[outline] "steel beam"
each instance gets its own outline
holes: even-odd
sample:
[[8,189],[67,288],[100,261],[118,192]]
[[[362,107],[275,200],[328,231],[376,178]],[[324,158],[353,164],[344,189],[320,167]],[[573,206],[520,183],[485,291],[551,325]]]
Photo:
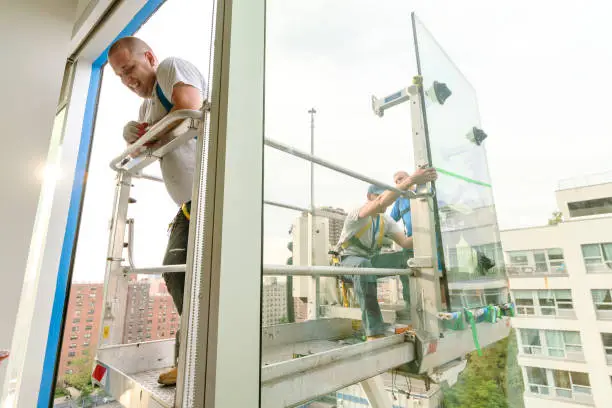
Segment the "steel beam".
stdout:
[[268,408],[278,408],[290,406],[309,401],[317,397],[353,384],[358,383],[413,360],[415,355],[413,344],[405,341],[404,335],[395,335],[381,339],[343,347],[325,352],[263,367],[261,375],[261,406]]

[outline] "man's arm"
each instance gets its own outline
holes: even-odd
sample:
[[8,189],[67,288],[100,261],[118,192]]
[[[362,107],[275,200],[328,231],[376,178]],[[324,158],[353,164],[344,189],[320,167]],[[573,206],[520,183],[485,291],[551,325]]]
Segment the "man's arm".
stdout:
[[173,88],[171,100],[174,106],[170,112],[183,109],[199,110],[203,103],[201,91],[195,87],[182,82],[176,83]]
[[396,232],[391,235],[391,237],[394,242],[400,246],[405,249],[412,249],[413,247],[413,239],[414,238],[405,236],[402,232]]
[[[363,218],[384,212],[399,196],[399,193],[390,190],[386,190],[375,199],[370,201],[361,208],[359,214],[359,218]],[[408,177],[401,183],[397,185],[398,190],[407,191],[413,184],[422,184],[433,181],[437,178],[437,174],[435,168],[418,168],[412,175]]]

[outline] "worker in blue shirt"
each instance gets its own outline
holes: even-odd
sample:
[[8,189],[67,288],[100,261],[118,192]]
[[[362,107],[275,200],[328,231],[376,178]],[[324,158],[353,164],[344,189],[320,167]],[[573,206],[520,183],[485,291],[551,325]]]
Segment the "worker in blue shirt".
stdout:
[[[391,211],[390,215],[397,223],[401,219],[404,225],[404,232],[407,237],[412,237],[412,225],[410,207],[410,199],[400,196],[395,201]],[[406,309],[410,309],[410,301],[409,280],[407,275],[400,275],[400,281],[402,285],[402,293]],[[400,184],[409,177],[408,173],[404,171],[399,171],[394,174],[393,178],[396,185]],[[414,257],[414,253],[412,249],[404,249],[404,251],[408,253],[408,258]]]

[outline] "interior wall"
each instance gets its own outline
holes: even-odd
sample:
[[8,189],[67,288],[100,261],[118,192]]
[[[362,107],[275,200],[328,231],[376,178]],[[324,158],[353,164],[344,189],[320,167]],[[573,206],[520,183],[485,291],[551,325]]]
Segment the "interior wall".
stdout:
[[[0,100],[0,122],[2,130],[2,144],[0,166],[0,181],[3,191],[0,203],[0,221],[2,236],[0,251],[2,284],[0,298],[0,349],[10,349],[24,280],[33,227],[38,205],[42,180],[41,170],[46,160],[66,59],[69,54],[71,36],[75,14],[76,0],[25,0],[18,2],[7,0],[0,0],[0,48],[6,58],[0,66],[0,77],[2,81],[2,96]],[[0,385],[4,383],[8,363],[4,361],[0,366]],[[1,402],[7,395],[0,395]]]

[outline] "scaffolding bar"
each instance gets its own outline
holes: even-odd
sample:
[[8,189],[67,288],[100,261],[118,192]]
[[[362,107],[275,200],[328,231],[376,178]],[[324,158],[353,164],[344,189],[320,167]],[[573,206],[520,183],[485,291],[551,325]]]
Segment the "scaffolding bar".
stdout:
[[186,268],[185,264],[180,264],[178,265],[169,265],[158,267],[154,267],[134,268],[127,266],[123,266],[123,274],[133,274],[156,275],[160,275],[163,273],[168,273],[185,272]]
[[[276,201],[264,200],[264,204],[278,207],[297,211],[309,213],[312,211],[305,207],[296,206],[294,205],[281,203]],[[316,216],[327,217],[325,218],[337,219],[341,221],[344,221],[346,217],[345,215],[335,213],[330,211],[320,210],[315,209],[313,214]]]
[[[407,275],[413,275],[412,269],[373,268],[355,268],[331,266],[307,266],[285,265],[263,265],[263,276],[321,276],[334,277],[342,275],[367,275],[384,276]],[[165,273],[185,272],[185,264],[181,265],[170,265],[158,267],[138,268],[132,268],[128,266],[123,267],[123,273],[128,274],[137,274],[158,275]]]
[[407,275],[412,275],[412,270],[408,269],[374,268],[359,268],[335,266],[308,266],[286,265],[264,265],[264,276],[324,276],[333,277],[343,275],[369,275],[384,276]]
[[266,138],[264,142],[266,145],[273,148],[322,166],[362,181],[393,191],[409,198],[415,198],[423,196],[429,196],[429,193],[419,195],[410,190],[404,191],[400,190],[393,186],[376,180],[330,162],[299,150],[279,142]]

